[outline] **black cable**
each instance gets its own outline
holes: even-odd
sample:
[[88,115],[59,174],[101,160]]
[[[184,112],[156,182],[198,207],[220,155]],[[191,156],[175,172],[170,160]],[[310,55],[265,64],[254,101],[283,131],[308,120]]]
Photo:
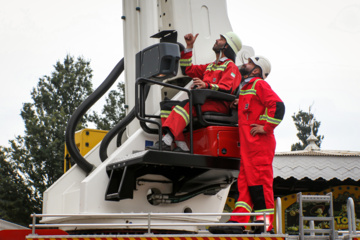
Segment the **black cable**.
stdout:
[[107,153],[107,149],[111,141],[115,136],[121,132],[121,136],[122,135],[122,131],[135,117],[135,109],[133,108],[120,122],[107,133],[101,142],[99,151],[100,159],[103,163],[108,157]]
[[[118,135],[117,140],[117,146],[118,148],[121,144],[121,137],[127,125],[134,119],[136,115],[135,112],[135,108],[133,108],[121,121],[106,134],[102,141],[100,145],[99,153],[101,161],[104,162],[108,157],[107,153],[107,149],[112,139],[117,135]],[[156,133],[157,135],[157,131],[149,128],[146,124],[147,123],[140,122],[140,124],[144,130],[145,132],[152,133]],[[146,84],[145,88],[144,96],[146,100],[150,90],[150,85]]]
[[105,94],[117,79],[120,75],[124,69],[124,58],[122,58],[107,77],[101,85],[78,107],[71,117],[68,123],[65,136],[66,145],[71,157],[79,167],[83,170],[88,174],[96,167],[89,163],[80,153],[76,145],[75,140],[75,133],[77,125],[80,120],[83,116],[91,107],[95,103]]

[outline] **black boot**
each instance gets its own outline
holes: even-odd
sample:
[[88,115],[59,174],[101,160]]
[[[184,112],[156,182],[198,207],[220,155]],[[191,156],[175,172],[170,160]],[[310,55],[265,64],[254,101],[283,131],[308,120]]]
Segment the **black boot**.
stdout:
[[[244,227],[242,226],[212,226],[208,229],[210,233],[215,234],[243,234]],[[229,223],[236,223],[238,222],[231,221],[226,222]]]
[[[251,226],[251,232],[254,234],[260,234],[264,232],[264,226]],[[257,220],[252,223],[263,223],[265,222],[261,220]]]
[[162,143],[157,142],[152,146],[150,146],[146,147],[146,150],[160,150],[160,145],[161,143],[162,150],[163,151],[171,151],[173,150],[172,146],[166,145],[164,141],[162,141],[160,142]]
[[[264,226],[252,226],[251,229],[253,234],[259,234],[264,233]],[[270,229],[272,230],[266,232],[266,233],[271,234],[275,234],[274,229]],[[263,223],[265,222],[261,220],[258,220],[254,221],[254,223]]]

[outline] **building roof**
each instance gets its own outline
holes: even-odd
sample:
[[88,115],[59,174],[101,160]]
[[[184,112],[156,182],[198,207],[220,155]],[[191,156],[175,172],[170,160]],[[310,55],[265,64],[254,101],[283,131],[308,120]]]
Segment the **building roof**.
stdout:
[[278,152],[274,155],[279,156],[349,156],[360,157],[360,151],[354,151],[334,150],[311,150],[313,151],[301,150],[303,151],[298,151],[282,152]]
[[13,223],[0,219],[0,230],[13,229],[30,229],[25,227],[24,227],[17,224]]
[[291,177],[298,179],[308,178],[312,180],[321,179],[330,180],[335,178],[342,181],[346,179],[352,179],[356,181],[360,180],[360,151],[322,150],[317,146],[316,142],[318,139],[314,134],[314,119],[311,118],[308,124],[311,130],[310,135],[307,139],[308,144],[305,149],[300,151],[282,152],[276,153],[274,159],[273,163],[274,177],[280,177],[284,179],[287,179]]
[[284,152],[279,152],[275,154],[273,165],[274,173],[274,177],[280,177],[284,179],[287,179],[291,177],[298,179],[308,178],[314,180],[321,178],[328,180],[335,178],[342,180],[350,178],[356,181],[360,180],[360,152],[350,151],[320,150],[311,149],[311,150]]

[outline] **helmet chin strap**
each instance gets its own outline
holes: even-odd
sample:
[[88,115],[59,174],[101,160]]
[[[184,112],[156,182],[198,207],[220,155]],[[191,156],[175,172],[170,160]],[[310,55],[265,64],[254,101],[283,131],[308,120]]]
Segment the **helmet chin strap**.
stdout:
[[247,77],[248,79],[252,73],[256,68],[258,66],[255,66],[252,70],[248,72]]
[[227,42],[221,50],[220,48],[219,56],[216,60],[215,62],[217,65],[219,61],[222,57],[224,51],[222,50],[225,50],[227,44]]
[[218,63],[221,58],[222,52],[222,50],[220,50],[219,55],[216,60],[215,63],[215,64],[219,64]]
[[258,67],[255,66],[249,73],[249,75],[253,73],[252,72]]

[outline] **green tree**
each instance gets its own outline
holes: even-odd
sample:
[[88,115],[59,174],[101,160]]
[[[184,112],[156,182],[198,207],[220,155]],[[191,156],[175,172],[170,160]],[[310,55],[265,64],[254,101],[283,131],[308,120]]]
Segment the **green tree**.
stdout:
[[[59,60],[54,66],[55,70],[50,75],[41,77],[36,87],[32,90],[31,95],[33,102],[24,104],[21,113],[25,126],[25,131],[24,136],[19,136],[14,140],[10,141],[11,147],[3,150],[7,161],[13,169],[17,169],[11,179],[17,179],[17,184],[25,184],[26,189],[32,189],[31,198],[25,190],[18,198],[22,201],[28,201],[30,208],[32,208],[30,212],[41,212],[42,197],[42,193],[62,175],[63,171],[63,158],[64,152],[65,132],[68,120],[77,107],[92,93],[92,71],[89,65],[89,62],[80,57],[75,60],[72,56],[67,55],[62,64]],[[86,126],[87,117],[85,116],[79,124],[78,129],[82,128]],[[17,223],[22,223],[22,215],[16,215],[12,220]],[[22,178],[23,182],[16,178],[19,176]],[[6,161],[1,161],[5,166]]]
[[97,129],[109,130],[115,126],[119,121],[125,117],[125,92],[124,94],[125,85],[123,82],[119,82],[117,86],[117,90],[110,91],[106,99],[106,103],[103,108],[101,116],[95,112],[88,118],[95,123]]
[[33,195],[33,192],[26,183],[24,179],[21,175],[17,169],[16,165],[12,162],[7,161],[8,156],[6,156],[8,149],[0,147],[0,210],[0,219],[5,219],[11,222],[15,222],[21,225],[27,226],[30,221],[30,216],[34,209],[33,207],[35,203]]
[[318,135],[318,131],[321,124],[321,122],[316,120],[313,113],[311,113],[311,107],[309,107],[309,112],[305,112],[301,110],[296,114],[294,113],[292,117],[296,127],[298,131],[297,136],[299,139],[301,141],[291,145],[291,151],[302,150],[304,150],[308,144],[307,140],[311,133],[311,128],[309,124],[312,118],[314,122],[313,128],[313,132],[314,136],[319,140],[314,143],[320,148],[322,141],[325,137],[322,135]]

